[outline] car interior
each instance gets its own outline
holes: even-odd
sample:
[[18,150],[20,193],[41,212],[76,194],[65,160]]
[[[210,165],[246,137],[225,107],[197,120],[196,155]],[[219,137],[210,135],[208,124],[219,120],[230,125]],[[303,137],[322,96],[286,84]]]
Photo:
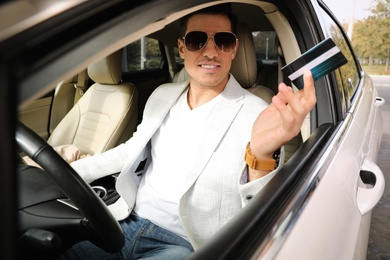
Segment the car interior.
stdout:
[[[140,40],[135,44],[131,44],[99,61],[89,65],[87,69],[59,83],[52,92],[34,101],[18,113],[20,121],[32,129],[54,147],[62,145],[74,145],[86,153],[91,155],[105,151],[124,142],[131,137],[142,117],[143,108],[151,92],[160,85],[166,83],[187,80],[188,76],[177,53],[177,39],[179,35],[179,22],[175,21],[164,28],[145,37],[148,44],[158,48],[154,57],[149,61],[147,56],[142,68],[136,68],[134,59],[139,63],[140,57],[130,56],[135,47],[139,47]],[[254,8],[250,5],[238,4],[235,13],[240,19],[237,30],[240,45],[232,65],[231,72],[241,86],[269,103],[277,91],[278,82],[283,81],[290,84],[279,69],[286,63],[280,42],[273,27],[268,19],[263,15],[259,16],[262,12],[259,7]],[[286,146],[286,161],[292,155],[303,140],[307,139],[309,126],[305,125],[303,132]],[[245,19],[254,19],[258,21],[245,21]],[[257,15],[244,15],[249,12]],[[269,53],[265,54],[265,47]],[[154,53],[147,53],[150,57]],[[310,124],[308,119],[305,124]],[[294,45],[290,44],[289,49]]]
[[[186,80],[188,76],[177,53],[177,41],[180,31],[179,18],[191,12],[212,4],[211,3],[180,11],[138,31],[116,46],[115,53],[102,50],[100,54],[70,71],[50,92],[23,105],[18,112],[20,121],[54,147],[62,145],[73,145],[84,152],[91,155],[105,151],[124,142],[131,137],[142,118],[142,112],[149,95],[161,84]],[[283,81],[289,85],[288,79],[282,74],[280,68],[300,55],[303,35],[296,35],[291,25],[280,10],[275,5],[265,2],[257,2],[253,4],[232,3],[233,10],[239,21],[237,36],[239,40],[239,48],[231,69],[232,74],[244,88],[270,103],[273,95],[277,94],[277,83]],[[300,149],[309,154],[317,143],[304,143],[311,136],[321,141],[321,137],[330,133],[333,115],[323,116],[320,122],[316,116],[317,111],[313,111],[306,119],[299,135],[285,146],[286,162]],[[113,177],[93,183],[92,186],[104,186],[111,196],[104,195],[106,205],[113,205],[119,197],[114,194],[115,174]],[[287,169],[293,172],[301,166],[292,165]],[[328,98],[325,88],[317,94]],[[275,189],[275,185],[270,185],[270,190]],[[320,133],[314,132],[318,127]],[[287,181],[283,186],[289,186]],[[319,127],[321,123],[325,128]],[[81,239],[86,238],[80,235]]]

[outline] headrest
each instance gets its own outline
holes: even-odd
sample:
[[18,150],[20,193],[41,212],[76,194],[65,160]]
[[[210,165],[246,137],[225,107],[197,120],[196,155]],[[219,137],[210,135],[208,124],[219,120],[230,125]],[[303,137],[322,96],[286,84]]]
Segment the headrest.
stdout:
[[94,82],[104,84],[118,84],[121,80],[122,70],[121,68],[122,50],[120,50],[88,66],[88,75]]
[[243,88],[250,88],[255,84],[257,75],[257,66],[256,55],[253,38],[251,31],[247,25],[243,23],[239,23],[237,29],[237,37],[239,40],[239,45],[236,56],[232,63],[231,69],[230,71]]

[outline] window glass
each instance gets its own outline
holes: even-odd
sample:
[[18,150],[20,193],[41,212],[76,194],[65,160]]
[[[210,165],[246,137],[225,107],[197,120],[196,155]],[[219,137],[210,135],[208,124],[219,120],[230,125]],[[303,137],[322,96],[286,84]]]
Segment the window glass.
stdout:
[[277,62],[278,56],[278,54],[275,43],[276,36],[276,32],[274,31],[255,31],[257,32],[252,32],[256,52],[256,56],[257,60],[262,62],[264,64],[271,64]]
[[360,79],[358,70],[352,53],[340,28],[334,21],[325,11],[321,9],[323,13],[323,20],[329,33],[336,44],[347,59],[348,63],[344,65],[335,73],[337,80],[340,97],[345,97],[344,103],[343,105],[348,109],[357,87]]
[[144,37],[139,40],[129,45],[124,48],[123,57],[124,55],[122,70],[124,72],[145,70],[156,69],[160,68],[162,63],[162,55],[160,49],[159,42],[153,38]]

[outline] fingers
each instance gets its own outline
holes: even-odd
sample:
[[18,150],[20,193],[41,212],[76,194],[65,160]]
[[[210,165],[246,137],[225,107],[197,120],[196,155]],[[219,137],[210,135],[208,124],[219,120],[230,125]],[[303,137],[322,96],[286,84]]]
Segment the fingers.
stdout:
[[314,80],[310,71],[306,71],[304,74],[304,90],[303,88],[304,97],[306,101],[308,104],[308,106],[312,108],[316,102],[316,96],[315,91]]
[[289,105],[293,108],[297,108],[301,105],[303,105],[305,109],[311,110],[315,103],[316,103],[316,99],[314,81],[312,75],[310,71],[306,71],[303,76],[304,80],[304,88],[294,93],[293,92],[291,87],[286,86],[286,84],[282,83],[279,84],[279,91],[277,95],[279,102],[286,104],[284,105]]
[[290,96],[292,95],[293,96],[292,90],[289,90],[287,86],[283,85],[279,85],[279,91],[278,95],[274,96],[272,100],[272,102],[278,111],[283,122],[282,127],[287,131],[297,123],[295,123],[296,117],[296,113],[292,111],[292,107],[290,103],[288,102],[292,101],[292,100]]
[[308,71],[304,73],[304,88],[294,93],[291,87],[286,86],[284,83],[279,84],[279,91],[277,95],[273,98],[272,102],[276,108],[278,110],[286,128],[294,128],[299,127],[305,117],[315,105],[316,101],[314,82],[311,72]]

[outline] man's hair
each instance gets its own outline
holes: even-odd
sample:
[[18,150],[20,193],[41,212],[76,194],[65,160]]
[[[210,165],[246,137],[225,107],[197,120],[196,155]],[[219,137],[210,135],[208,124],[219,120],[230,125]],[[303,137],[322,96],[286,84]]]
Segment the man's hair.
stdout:
[[211,6],[207,8],[199,10],[190,14],[189,14],[181,19],[181,36],[184,37],[187,29],[188,21],[191,17],[197,14],[202,14],[219,15],[223,15],[229,18],[231,25],[231,31],[236,34],[237,20],[236,16],[232,13],[231,8],[231,6],[228,2],[227,4],[222,4]]

